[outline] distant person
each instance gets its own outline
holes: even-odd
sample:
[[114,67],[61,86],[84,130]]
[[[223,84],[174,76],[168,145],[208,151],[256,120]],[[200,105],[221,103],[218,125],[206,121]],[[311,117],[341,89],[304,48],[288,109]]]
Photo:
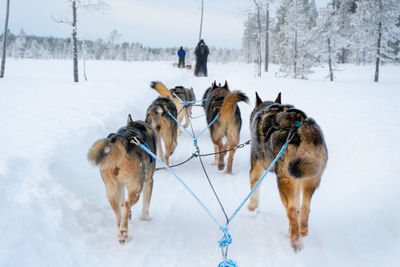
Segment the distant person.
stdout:
[[209,49],[207,45],[205,43],[203,39],[201,39],[198,44],[195,50],[196,61],[195,72],[195,76],[199,77],[203,76],[207,77],[208,76],[207,69],[207,58],[209,53]]
[[178,66],[180,68],[185,68],[185,59],[186,53],[182,46],[181,46],[177,53],[178,57],[179,57],[179,61]]

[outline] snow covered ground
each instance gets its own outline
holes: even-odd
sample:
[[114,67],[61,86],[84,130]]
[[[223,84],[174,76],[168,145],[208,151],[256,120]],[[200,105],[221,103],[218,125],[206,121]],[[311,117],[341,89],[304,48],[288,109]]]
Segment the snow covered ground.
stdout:
[[[243,121],[241,141],[249,140],[249,116],[254,104],[254,92],[258,91],[263,100],[272,99],[281,91],[283,102],[293,104],[317,120],[324,132],[329,152],[328,166],[311,204],[310,235],[303,239],[305,249],[296,255],[291,249],[288,238],[288,223],[273,174],[268,175],[261,188],[260,208],[256,214],[243,209],[230,225],[233,240],[228,256],[242,266],[400,266],[399,159],[400,113],[398,101],[400,97],[400,66],[383,66],[380,83],[373,83],[373,66],[339,66],[336,82],[326,81],[327,68],[320,68],[305,81],[274,77],[276,66],[260,79],[254,78],[254,67],[246,64],[209,64],[209,78],[196,78],[188,71],[174,68],[167,62],[138,62],[132,63],[91,61],[87,63],[88,82],[72,83],[71,61],[17,61],[8,59],[5,79],[0,79],[0,266],[216,266],[222,260],[217,242],[222,235],[214,223],[175,179],[165,170],[154,174],[155,183],[150,211],[153,221],[140,221],[141,202],[133,208],[133,217],[129,224],[131,240],[122,248],[118,242],[114,215],[105,196],[104,187],[98,169],[89,165],[85,155],[93,142],[115,131],[126,122],[127,114],[131,113],[134,119],[143,119],[148,105],[157,97],[157,93],[148,87],[151,80],[160,80],[170,87],[177,85],[193,86],[198,100],[214,80],[221,83],[227,80],[231,88],[243,90],[251,100],[250,105],[240,103]],[[232,175],[224,174],[211,165],[212,158],[205,159],[206,167],[228,213],[231,214],[249,191],[249,146],[236,151]],[[223,222],[223,216],[211,192],[197,159],[175,170]],[[191,138],[184,133],[179,137],[177,150],[171,157],[171,165],[184,160],[194,151]],[[212,152],[213,147],[207,132],[198,140],[203,153]],[[206,127],[205,117],[193,121],[196,132]],[[202,108],[193,109],[194,116],[203,114]]]

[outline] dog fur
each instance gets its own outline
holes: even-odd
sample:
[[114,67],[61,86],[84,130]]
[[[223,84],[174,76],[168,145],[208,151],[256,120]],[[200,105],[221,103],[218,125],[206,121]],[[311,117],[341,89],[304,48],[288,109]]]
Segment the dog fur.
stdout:
[[[214,144],[215,153],[236,147],[239,142],[241,125],[242,123],[240,110],[236,102],[243,101],[248,103],[248,99],[246,95],[239,91],[230,92],[226,80],[224,86],[218,85],[214,82],[211,87],[207,89],[202,99],[207,99],[202,105],[205,110],[207,122],[209,125],[217,115],[219,112],[220,116],[210,127],[211,138]],[[223,170],[225,166],[224,159],[226,153],[215,154],[215,160],[214,165],[218,164],[218,169]],[[235,150],[230,150],[225,173],[232,173],[232,166]],[[227,143],[223,143],[225,137]]]
[[[133,121],[130,114],[128,118],[127,126],[119,129],[117,133],[110,134],[107,138],[99,140],[93,144],[88,153],[88,160],[95,166],[99,167],[105,185],[106,193],[111,206],[116,215],[117,225],[119,233],[118,235],[119,241],[122,245],[126,243],[128,236],[128,219],[131,219],[131,207],[138,202],[141,193],[143,190],[143,195],[142,220],[149,220],[149,208],[153,184],[153,173],[155,169],[155,161],[144,151],[136,145],[130,142],[132,137],[135,137],[143,143],[147,144],[152,152],[156,154],[156,136],[150,125],[142,121]],[[125,201],[125,186],[127,189],[129,198]]]
[[[167,97],[157,97],[148,108],[146,114],[146,122],[152,126],[155,132],[158,139],[157,144],[158,155],[165,163],[165,164],[169,165],[169,158],[173,153],[177,145],[177,122],[168,114],[168,110],[176,119],[177,114],[177,110],[175,105],[171,99]],[[163,152],[161,141],[163,139],[165,147],[165,155]]]
[[[282,202],[286,210],[289,223],[290,243],[295,252],[299,251],[304,247],[300,238],[308,234],[308,222],[311,198],[319,184],[328,159],[328,154],[322,131],[315,121],[304,113],[290,105],[281,105],[281,93],[274,102],[270,101],[263,102],[256,92],[256,105],[251,115],[250,121],[251,137],[251,160],[250,183],[252,189],[260,179],[262,175],[279,152],[286,141],[290,130],[297,122],[301,122],[300,126],[284,152],[273,168],[277,178],[277,182]],[[250,211],[254,211],[258,206],[259,200],[259,186],[252,196],[247,207]]]
[[[192,108],[193,104],[191,103],[187,105],[183,105],[181,101],[194,101],[196,100],[193,88],[188,89],[181,86],[177,86],[169,90],[163,83],[157,81],[153,81],[150,86],[154,89],[163,97],[168,97],[173,100],[178,112],[177,120],[181,123],[185,117],[185,124],[183,125],[186,129],[189,126],[190,116],[192,112]],[[178,133],[181,133],[181,131],[178,127]]]

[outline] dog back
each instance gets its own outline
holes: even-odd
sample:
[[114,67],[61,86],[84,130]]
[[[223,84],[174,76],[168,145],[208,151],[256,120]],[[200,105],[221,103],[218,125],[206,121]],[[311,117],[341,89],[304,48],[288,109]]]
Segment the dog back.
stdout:
[[147,110],[146,115],[146,122],[151,125],[157,133],[160,129],[161,125],[161,121],[165,122],[174,134],[177,130],[177,124],[175,120],[170,116],[172,115],[175,118],[177,118],[177,110],[175,105],[171,99],[167,97],[159,97],[155,100],[154,100]]
[[115,133],[109,134],[107,138],[101,139],[94,143],[94,144],[90,149],[88,155],[88,159],[92,164],[101,168],[105,168],[114,166],[118,166],[120,162],[126,159],[137,160],[147,165],[153,163],[152,157],[135,144],[129,142],[136,139],[142,143],[147,145],[152,152],[156,154],[156,137],[154,132],[150,125],[142,121],[130,121],[127,126],[121,128]]
[[327,159],[327,150],[322,131],[315,121],[311,118],[307,117],[305,113],[300,110],[296,109],[291,105],[283,105],[269,101],[265,101],[255,108],[251,115],[250,122],[252,145],[252,155],[259,159],[267,158],[271,163],[287,140],[290,131],[299,121],[300,126],[296,131],[291,141],[289,142],[287,150],[278,161],[276,165],[278,169],[282,166],[284,172],[286,169],[293,178],[311,178],[316,175],[321,174],[326,165]]

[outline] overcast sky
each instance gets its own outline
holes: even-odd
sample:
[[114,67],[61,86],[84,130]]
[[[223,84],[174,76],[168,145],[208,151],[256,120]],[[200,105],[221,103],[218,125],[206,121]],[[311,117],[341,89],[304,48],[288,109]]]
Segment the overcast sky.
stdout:
[[[110,32],[115,29],[122,35],[119,41],[137,42],[154,47],[172,47],[181,46],[194,47],[198,41],[200,18],[200,12],[201,0],[103,0],[110,5],[111,9],[104,14],[100,13],[90,13],[84,10],[78,10],[78,38],[95,40],[99,38],[107,39]],[[51,19],[51,15],[71,14],[71,8],[68,0],[10,0],[10,10],[9,29],[14,33],[18,33],[22,27],[26,33],[47,36],[69,37],[71,33],[70,27],[56,23]],[[203,37],[207,44],[219,47],[240,48],[243,29],[243,22],[246,17],[246,10],[253,5],[251,0],[204,0],[205,4],[203,32]],[[0,33],[4,27],[5,6],[6,0],[0,0]],[[324,3],[328,0],[320,0]]]

